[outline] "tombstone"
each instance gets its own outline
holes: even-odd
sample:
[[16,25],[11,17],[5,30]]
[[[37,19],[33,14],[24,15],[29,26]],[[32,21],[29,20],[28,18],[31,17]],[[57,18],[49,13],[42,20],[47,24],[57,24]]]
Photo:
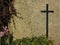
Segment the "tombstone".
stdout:
[[[14,0],[14,6],[16,10],[17,14],[17,18],[16,16],[12,16],[11,21],[10,19],[11,23],[9,23],[9,29],[12,33],[13,31],[13,34],[14,40],[19,39],[25,37],[30,37],[30,38],[34,36],[36,36],[45,35],[46,33],[46,27],[45,29],[46,25],[46,22],[45,24],[46,20],[46,19],[45,15],[46,17],[45,13],[42,13],[39,11],[47,9],[45,8],[46,4],[49,4],[49,10],[54,10],[54,13],[53,14],[49,13],[49,20],[48,18],[49,23],[48,26],[49,24],[48,30],[49,28],[48,33],[49,31],[48,36],[49,34],[48,39],[54,40],[54,45],[58,45],[60,42],[60,34],[59,36],[60,32],[60,23],[59,25],[60,21],[60,14],[59,16],[60,12],[60,5],[59,7],[60,1],[58,0],[59,1],[55,0]],[[14,26],[14,24],[15,24],[15,25]]]
[[[38,4],[38,6],[36,5],[36,7],[33,5],[32,0],[31,0],[31,2],[27,0],[26,2],[25,0],[21,0],[20,1],[18,0],[17,1],[15,0],[15,2],[14,2],[14,7],[15,7],[17,14],[17,17],[16,16],[13,16],[13,18],[11,18],[11,23],[9,23],[9,29],[10,31],[13,32],[13,37],[14,37],[14,39],[23,38],[23,37],[33,37],[33,36],[40,36],[40,35],[45,35],[45,26],[44,25],[46,24],[44,22],[45,22],[45,19],[43,19],[44,18],[44,16],[42,16],[42,15],[40,16],[40,12],[39,12],[40,10],[39,10],[40,8],[37,7],[41,4]],[[30,3],[32,3],[31,6]],[[34,6],[33,8],[32,6]],[[37,9],[34,8],[37,8]],[[37,10],[35,11],[35,10]],[[42,20],[44,20],[42,21]],[[13,22],[13,21],[15,21]],[[13,23],[15,23],[13,24]],[[41,23],[43,23],[41,24]],[[15,24],[15,26],[14,25]],[[42,30],[40,31],[40,30]],[[30,6],[29,6],[30,5]],[[41,18],[42,17],[42,18]],[[40,19],[41,18],[41,19]],[[41,19],[42,19],[42,20]],[[14,28],[15,27],[15,28]],[[42,33],[41,33],[42,32]]]

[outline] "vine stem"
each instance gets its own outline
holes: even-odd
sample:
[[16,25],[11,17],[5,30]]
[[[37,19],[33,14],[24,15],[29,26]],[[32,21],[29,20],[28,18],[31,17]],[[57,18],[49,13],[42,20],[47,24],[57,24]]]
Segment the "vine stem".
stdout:
[[1,36],[0,38],[0,45],[1,45]]

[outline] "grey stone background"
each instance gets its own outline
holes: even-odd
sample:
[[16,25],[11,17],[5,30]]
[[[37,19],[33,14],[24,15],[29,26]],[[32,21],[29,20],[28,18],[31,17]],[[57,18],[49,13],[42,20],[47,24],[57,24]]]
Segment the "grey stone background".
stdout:
[[[54,45],[58,45],[60,42],[60,0],[14,0],[14,6],[16,9],[18,18],[14,16],[13,17],[12,19],[11,17],[11,23],[9,23],[9,28],[12,33],[13,31],[14,40],[20,38],[26,37],[30,37],[30,38],[34,36],[46,35],[44,34],[46,34],[45,31],[46,31],[45,27],[46,23],[45,25],[46,14],[44,13],[39,12],[42,10],[45,10],[46,6],[46,4],[49,4],[49,10],[54,10],[54,13],[50,13],[49,16],[49,39],[54,40]],[[13,24],[13,20],[14,20],[16,29],[15,29]],[[19,13],[20,13],[20,14],[19,15]],[[21,19],[21,17],[22,17],[22,18]]]

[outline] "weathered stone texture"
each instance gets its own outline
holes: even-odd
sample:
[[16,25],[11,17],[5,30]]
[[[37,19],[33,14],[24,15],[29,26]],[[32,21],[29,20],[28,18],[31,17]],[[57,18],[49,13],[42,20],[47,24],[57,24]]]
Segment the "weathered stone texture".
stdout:
[[[46,32],[45,27],[45,21],[46,17],[45,13],[42,13],[39,11],[44,10],[45,10],[47,2],[49,5],[49,10],[54,10],[54,13],[50,13],[49,16],[49,39],[55,40],[55,45],[59,45],[58,44],[60,41],[60,7],[59,3],[60,5],[60,0],[15,0],[14,2],[14,6],[16,9],[18,18],[14,16],[13,17],[11,20],[11,23],[9,25],[9,29],[12,30],[14,38],[15,39],[25,37],[29,37],[36,36],[45,35],[45,30]],[[16,29],[14,29],[13,22],[13,18],[14,20]],[[21,19],[21,17],[22,17],[22,18]]]

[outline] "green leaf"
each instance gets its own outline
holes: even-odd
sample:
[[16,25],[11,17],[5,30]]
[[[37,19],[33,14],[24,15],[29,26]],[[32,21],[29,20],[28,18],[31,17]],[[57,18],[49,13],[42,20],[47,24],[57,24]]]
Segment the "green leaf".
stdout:
[[12,37],[9,33],[8,35],[8,45],[11,45],[12,41]]

